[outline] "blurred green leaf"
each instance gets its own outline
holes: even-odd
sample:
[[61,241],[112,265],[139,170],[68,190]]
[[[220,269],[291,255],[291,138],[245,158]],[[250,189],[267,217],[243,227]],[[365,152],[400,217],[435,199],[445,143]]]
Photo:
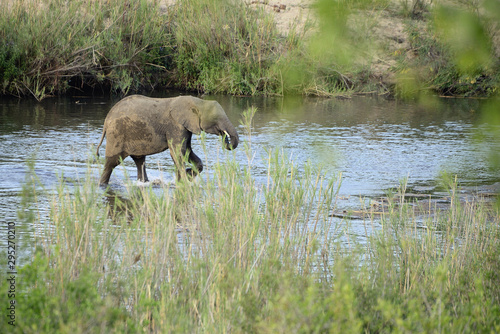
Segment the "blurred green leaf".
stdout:
[[[493,138],[496,142],[500,143],[500,97],[497,96],[496,98],[491,98],[488,102],[483,108],[483,112],[482,116],[483,120],[488,126],[487,130],[491,134]],[[495,169],[500,168],[500,151],[496,150],[490,150],[491,167]]]
[[487,16],[497,20],[498,21],[500,21],[500,1],[496,0],[485,0],[483,4],[486,15]]
[[319,22],[319,31],[311,40],[310,48],[313,55],[321,62],[335,62],[338,64],[348,64],[352,61],[354,53],[354,45],[349,37],[349,31],[347,21],[350,11],[348,7],[343,1],[331,0],[318,0],[315,5],[316,10]]
[[438,34],[450,48],[454,55],[454,60],[458,70],[463,74],[474,75],[491,67],[492,63],[492,45],[491,40],[484,25],[484,21],[475,13],[457,8],[448,6],[437,6],[434,20]]

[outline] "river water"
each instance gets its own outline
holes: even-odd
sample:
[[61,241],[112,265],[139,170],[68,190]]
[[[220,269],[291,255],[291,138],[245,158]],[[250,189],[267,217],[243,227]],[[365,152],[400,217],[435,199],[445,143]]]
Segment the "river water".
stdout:
[[[247,139],[240,124],[242,111],[251,106],[258,107],[253,123],[251,142],[256,157],[253,162],[256,181],[265,182],[266,168],[265,160],[261,158],[269,148],[280,149],[300,167],[307,159],[313,164],[321,164],[325,173],[334,177],[343,174],[339,195],[348,198],[381,196],[389,189],[397,187],[402,179],[407,178],[408,187],[414,191],[431,193],[437,191],[436,184],[442,170],[456,176],[463,185],[476,186],[488,185],[498,181],[498,175],[489,169],[488,152],[499,145],[486,135],[480,142],[475,138],[484,128],[479,112],[481,100],[446,99],[424,106],[372,97],[358,97],[346,100],[296,97],[257,97],[207,96],[206,99],[216,99],[223,107],[234,125],[239,125],[241,145],[235,152],[236,159],[244,166],[248,160],[243,149],[243,143]],[[76,97],[50,98],[40,102],[29,99],[0,98],[0,219],[4,222],[16,221],[22,186],[25,179],[28,159],[34,159],[36,173],[45,188],[55,188],[60,176],[73,180],[84,176],[89,166],[97,166],[92,157],[102,132],[103,122],[110,107],[117,102],[118,98],[74,96]],[[148,174],[151,179],[174,180],[173,163],[167,151],[147,158]],[[207,135],[207,157],[195,142],[193,149],[206,163],[218,155],[213,152],[222,149],[216,136]],[[123,168],[117,168],[111,178],[111,186],[119,190],[124,178]],[[133,179],[136,174],[132,158],[126,158],[125,169]],[[48,212],[48,205],[38,209],[42,212]],[[203,173],[211,173],[209,164]],[[101,156],[105,152],[101,146]]]

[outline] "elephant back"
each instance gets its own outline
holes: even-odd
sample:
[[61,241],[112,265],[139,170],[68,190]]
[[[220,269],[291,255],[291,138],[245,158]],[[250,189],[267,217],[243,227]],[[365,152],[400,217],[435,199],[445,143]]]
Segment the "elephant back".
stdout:
[[135,155],[148,155],[158,153],[167,149],[167,141],[162,126],[165,120],[165,113],[160,113],[160,103],[159,99],[153,99],[138,95],[134,95],[126,98],[120,101],[111,109],[106,118],[105,125],[107,139],[106,152],[106,156],[111,156],[116,154]]

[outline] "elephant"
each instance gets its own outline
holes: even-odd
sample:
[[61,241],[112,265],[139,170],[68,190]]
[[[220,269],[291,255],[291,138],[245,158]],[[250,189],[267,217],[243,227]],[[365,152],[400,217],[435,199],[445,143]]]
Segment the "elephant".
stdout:
[[224,145],[229,151],[238,147],[239,139],[238,133],[219,103],[215,101],[209,101],[190,96],[180,96],[172,98],[152,98],[140,95],[132,95],[121,100],[113,106],[106,117],[100,142],[97,147],[97,156],[99,156],[99,148],[107,136],[107,141],[105,149],[105,162],[104,169],[99,182],[100,185],[107,185],[113,170],[126,157],[131,156],[137,167],[137,179],[143,182],[148,181],[145,165],[146,156],[162,152],[168,149],[176,167],[177,181],[181,180],[185,166],[183,158],[187,155],[188,161],[195,167],[185,169],[186,175],[190,180],[203,170],[202,160],[191,150],[191,142],[192,134],[199,134],[203,131],[212,134],[221,135],[224,139]]

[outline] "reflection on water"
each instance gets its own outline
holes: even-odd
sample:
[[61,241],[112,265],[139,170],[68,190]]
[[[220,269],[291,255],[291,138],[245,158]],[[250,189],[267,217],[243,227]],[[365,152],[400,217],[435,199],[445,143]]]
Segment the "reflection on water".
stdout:
[[[267,183],[265,158],[267,149],[281,148],[299,166],[307,160],[324,166],[325,172],[333,176],[342,173],[341,195],[379,196],[387,189],[398,186],[400,180],[407,177],[409,186],[432,190],[442,169],[457,175],[461,182],[473,185],[489,184],[497,181],[497,176],[488,168],[488,150],[497,145],[487,138],[481,142],[475,142],[475,131],[481,130],[478,112],[481,102],[476,100],[445,100],[433,107],[419,107],[412,104],[367,97],[345,100],[295,97],[283,98],[248,98],[225,96],[206,96],[220,101],[234,125],[240,124],[242,111],[251,106],[257,107],[258,111],[253,121],[252,148],[255,152],[253,163],[254,176],[258,182]],[[34,157],[36,173],[46,188],[54,187],[60,175],[74,180],[85,175],[89,165],[96,166],[93,155],[101,134],[104,119],[109,109],[119,99],[111,98],[68,97],[48,99],[38,103],[32,100],[0,99],[0,215],[6,221],[16,220],[16,211],[19,206],[19,195],[25,176],[27,158]],[[147,158],[148,173],[151,179],[173,180],[173,163],[167,151]],[[216,136],[207,135],[207,156],[203,152],[198,139],[194,140],[193,149],[207,165],[203,173],[210,173],[210,164],[221,155],[222,148]],[[117,168],[111,178],[112,187],[119,188],[124,178],[124,171],[135,179],[135,164],[128,157],[124,168]],[[235,158],[244,166],[248,161],[242,146],[235,151]],[[240,125],[240,141],[247,140]],[[101,146],[101,156],[105,152]]]

